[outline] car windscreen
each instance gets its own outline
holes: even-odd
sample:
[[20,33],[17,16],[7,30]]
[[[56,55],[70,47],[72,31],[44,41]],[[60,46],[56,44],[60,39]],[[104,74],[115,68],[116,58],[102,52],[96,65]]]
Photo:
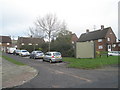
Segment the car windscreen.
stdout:
[[54,56],[60,56],[62,54],[58,52],[59,53],[53,53]]
[[24,50],[24,51],[21,52],[28,52]]
[[35,52],[38,53],[43,53],[39,51],[40,52]]
[[20,50],[16,50],[16,52],[20,52]]

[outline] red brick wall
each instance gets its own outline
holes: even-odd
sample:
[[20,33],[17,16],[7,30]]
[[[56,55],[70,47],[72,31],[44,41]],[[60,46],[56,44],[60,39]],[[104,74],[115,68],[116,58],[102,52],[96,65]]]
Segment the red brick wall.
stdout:
[[[95,45],[96,51],[106,51],[106,47],[107,49],[106,44],[106,39],[102,39],[102,42],[98,42],[98,40],[95,40]],[[102,44],[103,48],[104,49],[99,49],[99,45],[100,47]]]
[[[112,46],[114,42],[115,44],[116,42],[116,37],[114,33],[111,29],[109,29],[106,35],[105,39],[102,39],[102,42],[98,42],[98,40],[95,40],[96,47],[96,51],[109,51],[107,50],[108,48],[107,44],[108,46],[108,44]],[[103,46],[103,49],[101,49],[97,48],[101,45]],[[108,41],[108,38],[110,38],[110,41]],[[113,48],[112,47],[112,49],[113,49]],[[117,48],[116,47],[116,49],[117,49]]]
[[[108,44],[111,44],[116,43],[116,37],[114,33],[111,29],[109,29],[106,35],[106,39]],[[107,40],[107,38],[110,38],[110,41]]]

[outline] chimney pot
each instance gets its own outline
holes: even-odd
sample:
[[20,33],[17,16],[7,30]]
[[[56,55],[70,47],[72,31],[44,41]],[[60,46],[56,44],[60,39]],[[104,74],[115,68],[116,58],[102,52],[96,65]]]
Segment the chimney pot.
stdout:
[[86,29],[86,33],[90,32],[89,31],[89,29]]
[[104,25],[101,25],[101,30],[105,29],[104,28]]

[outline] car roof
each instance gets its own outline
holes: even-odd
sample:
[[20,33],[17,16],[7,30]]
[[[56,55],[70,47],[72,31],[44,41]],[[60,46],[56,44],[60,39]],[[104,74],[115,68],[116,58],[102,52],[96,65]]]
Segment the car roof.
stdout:
[[61,52],[57,52],[53,51],[54,52],[46,52],[49,53],[59,53]]
[[37,52],[43,52],[41,51],[34,51]]
[[43,52],[41,51],[31,51],[34,52]]
[[28,51],[26,50],[20,50],[23,51]]

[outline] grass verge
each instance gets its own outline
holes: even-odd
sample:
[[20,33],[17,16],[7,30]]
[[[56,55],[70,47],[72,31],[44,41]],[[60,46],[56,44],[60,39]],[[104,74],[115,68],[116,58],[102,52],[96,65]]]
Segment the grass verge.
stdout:
[[100,57],[93,59],[79,59],[67,57],[63,57],[63,61],[69,62],[68,67],[76,68],[89,69],[93,69],[101,67],[108,65],[116,64],[120,64],[120,61],[118,61],[118,57],[119,59],[120,57],[116,56],[110,56],[108,57],[104,56],[102,57],[100,59]]
[[17,65],[27,65],[22,63],[23,62],[19,62],[14,59],[7,56],[2,56],[4,55],[0,56],[6,60],[8,60],[8,61]]

